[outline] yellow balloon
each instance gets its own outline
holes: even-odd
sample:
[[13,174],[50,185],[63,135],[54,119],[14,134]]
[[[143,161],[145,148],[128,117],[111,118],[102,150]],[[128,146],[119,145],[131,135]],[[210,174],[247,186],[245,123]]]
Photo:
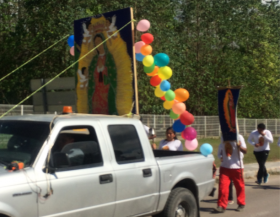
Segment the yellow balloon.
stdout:
[[142,62],[143,62],[143,65],[148,67],[152,65],[154,62],[154,57],[152,55],[149,55],[145,56]]
[[160,97],[159,98],[165,95],[165,92],[160,89],[160,87],[156,87],[155,89],[155,93],[154,91],[156,97]]
[[167,100],[163,103],[163,107],[167,110],[170,110],[172,107],[174,103],[174,101],[167,101]]
[[165,80],[169,79],[172,75],[172,69],[170,67],[166,66],[162,67],[160,67],[158,72],[158,76],[162,79]]

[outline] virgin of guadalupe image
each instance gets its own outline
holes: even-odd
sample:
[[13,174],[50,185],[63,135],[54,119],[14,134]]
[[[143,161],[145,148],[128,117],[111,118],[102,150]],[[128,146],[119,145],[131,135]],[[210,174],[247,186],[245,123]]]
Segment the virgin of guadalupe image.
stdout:
[[235,110],[235,106],[234,102],[233,95],[230,89],[229,88],[226,92],[223,104],[224,113],[227,124],[230,130],[230,132],[236,133],[236,123]]
[[230,142],[225,142],[225,149],[226,155],[227,157],[231,157],[233,150],[232,146]]
[[95,46],[100,45],[96,50],[98,54],[94,56],[90,64],[89,68],[88,91],[88,98],[89,112],[95,114],[117,114],[115,102],[116,77],[115,63],[112,54],[108,50],[106,43],[101,43],[104,41],[104,37],[102,33],[94,36],[93,42]]

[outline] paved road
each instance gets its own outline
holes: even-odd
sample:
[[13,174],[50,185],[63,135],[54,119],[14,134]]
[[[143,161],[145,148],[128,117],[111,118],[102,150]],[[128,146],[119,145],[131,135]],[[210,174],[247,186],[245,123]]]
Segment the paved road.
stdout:
[[228,205],[226,212],[221,214],[215,214],[211,213],[212,209],[217,206],[217,196],[218,194],[216,190],[215,197],[207,197],[200,203],[200,207],[201,217],[207,217],[215,215],[226,217],[234,216],[237,217],[280,217],[280,175],[275,175],[269,177],[269,182],[260,186],[254,183],[255,179],[248,179],[245,181],[246,189],[245,191],[246,195],[246,206],[244,211],[240,213],[235,211],[237,207],[236,200],[236,194],[234,190],[234,197],[235,203],[232,205]]

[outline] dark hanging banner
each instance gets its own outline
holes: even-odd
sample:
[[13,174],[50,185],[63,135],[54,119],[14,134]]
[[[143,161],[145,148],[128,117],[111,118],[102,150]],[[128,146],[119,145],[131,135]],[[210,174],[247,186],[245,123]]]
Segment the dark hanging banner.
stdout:
[[238,134],[237,110],[237,105],[239,96],[240,88],[219,88],[218,91],[218,103],[219,117],[220,123],[223,139],[225,141],[231,141],[238,140],[237,136]]

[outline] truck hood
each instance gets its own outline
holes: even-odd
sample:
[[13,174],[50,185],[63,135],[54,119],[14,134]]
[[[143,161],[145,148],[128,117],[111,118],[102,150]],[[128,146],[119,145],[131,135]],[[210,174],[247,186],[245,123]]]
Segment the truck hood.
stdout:
[[33,168],[26,168],[25,171],[26,174],[25,176],[24,171],[20,170],[16,171],[12,171],[6,170],[4,165],[2,164],[0,164],[0,188],[5,187],[18,185],[25,184],[27,183],[27,179],[26,175],[31,173],[33,174]]

